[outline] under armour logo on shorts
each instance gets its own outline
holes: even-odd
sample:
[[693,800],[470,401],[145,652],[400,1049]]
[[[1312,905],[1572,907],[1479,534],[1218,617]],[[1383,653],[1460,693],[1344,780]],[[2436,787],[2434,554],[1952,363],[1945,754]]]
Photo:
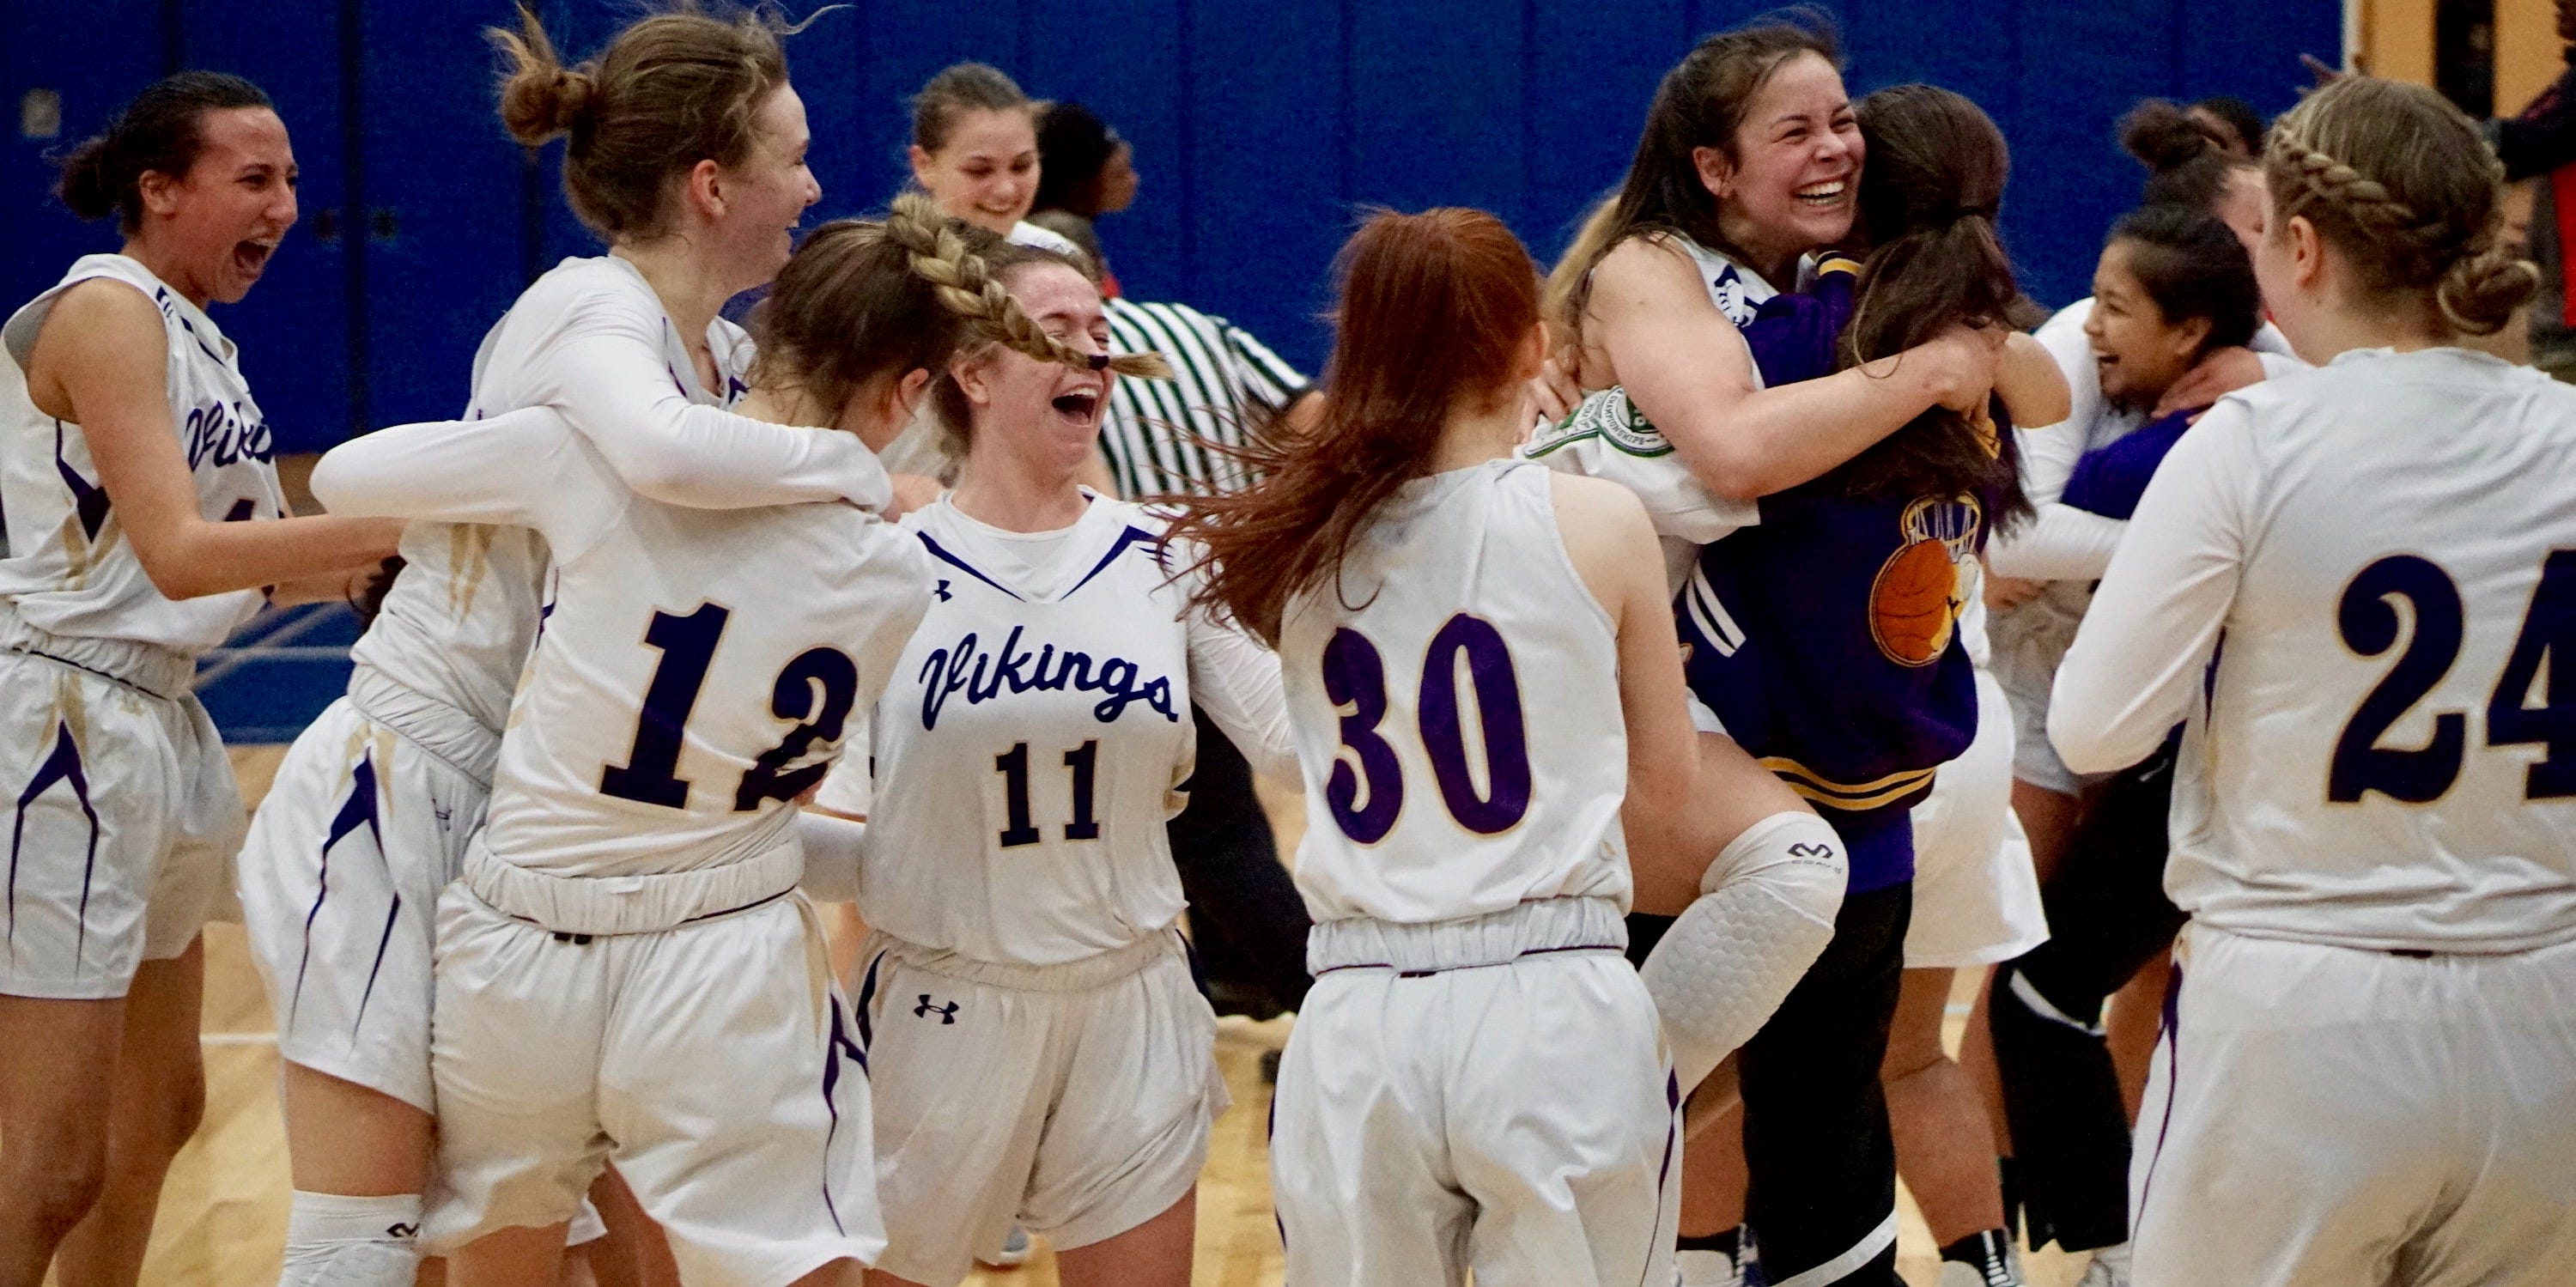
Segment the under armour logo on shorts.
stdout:
[[930,994],[919,994],[919,1002],[914,1012],[917,1017],[926,1017],[936,1012],[941,1018],[943,1025],[954,1025],[955,1015],[960,1008],[958,1003],[950,1002],[943,1006],[934,1005]]

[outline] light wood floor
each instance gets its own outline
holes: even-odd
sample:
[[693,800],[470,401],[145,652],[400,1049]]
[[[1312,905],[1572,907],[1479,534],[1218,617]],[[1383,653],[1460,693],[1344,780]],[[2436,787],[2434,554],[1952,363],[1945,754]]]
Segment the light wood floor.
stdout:
[[[146,1287],[267,1287],[278,1272],[290,1189],[284,1141],[273,1088],[278,1069],[271,1014],[237,926],[210,926],[204,1028],[209,1089],[206,1124],[173,1166],[144,1274]],[[1258,1024],[1230,1017],[1219,1024],[1218,1058],[1234,1097],[1234,1106],[1217,1124],[1201,1186],[1194,1281],[1204,1287],[1262,1287],[1282,1281],[1281,1251],[1272,1215],[1264,1130],[1271,1093],[1257,1072],[1261,1052],[1284,1045],[1291,1019]],[[1929,1238],[1909,1201],[1903,1199],[1900,1270],[1915,1287],[1930,1287],[1938,1277]],[[1037,1256],[1019,1271],[979,1273],[968,1281],[985,1287],[1057,1287],[1052,1261],[1042,1245]],[[282,748],[246,747],[233,752],[246,795],[255,802],[264,792]],[[2073,1287],[2083,1259],[2043,1252],[2027,1264],[2030,1287]],[[1274,799],[1284,849],[1293,844],[1300,816]]]

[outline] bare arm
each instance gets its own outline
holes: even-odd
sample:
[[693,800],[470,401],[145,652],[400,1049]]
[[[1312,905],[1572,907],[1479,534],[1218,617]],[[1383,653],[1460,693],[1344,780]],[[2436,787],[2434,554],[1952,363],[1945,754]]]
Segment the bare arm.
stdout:
[[326,573],[369,568],[395,551],[402,524],[328,516],[229,523],[204,517],[194,478],[180,450],[168,404],[166,331],[157,310],[140,292],[123,283],[100,280],[78,284],[55,301],[43,324],[26,370],[31,398],[40,409],[81,426],[118,525],[156,589],[174,601],[289,582]]
[[2069,382],[2052,355],[2031,336],[2017,332],[2007,336],[1995,388],[2016,426],[2056,426],[2067,419],[2072,410],[2072,395]]
[[1585,328],[1614,368],[1600,380],[1587,368],[1586,384],[1620,383],[1712,492],[1735,500],[1753,499],[1811,480],[1855,456],[1934,405],[1975,408],[1993,384],[2000,337],[1957,331],[1900,354],[1822,378],[1762,389],[1749,350],[1733,324],[1710,303],[1693,261],[1678,249],[1634,238],[1613,250],[1595,271]]
[[1789,790],[1723,735],[1697,733],[1692,727],[1677,637],[1664,585],[1659,551],[1640,502],[1618,485],[1572,475],[1550,474],[1558,522],[1575,565],[1617,631],[1623,715],[1627,724],[1629,787],[1622,815],[1635,881],[1637,910],[1670,914],[1692,902],[1711,859],[1747,825],[1773,813],[1806,811]]

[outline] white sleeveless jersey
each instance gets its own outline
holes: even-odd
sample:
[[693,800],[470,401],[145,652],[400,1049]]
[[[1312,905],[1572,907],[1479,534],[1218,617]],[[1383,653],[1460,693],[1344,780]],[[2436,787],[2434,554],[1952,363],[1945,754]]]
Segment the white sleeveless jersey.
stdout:
[[[502,727],[537,627],[547,560],[543,540],[529,528],[416,523],[406,529],[399,548],[407,565],[385,597],[379,616],[351,652],[356,665],[463,712],[497,734]],[[649,286],[630,264],[610,256],[567,259],[537,280],[487,334],[475,357],[469,418],[566,403],[563,385],[584,375],[559,359],[565,341],[586,335],[603,309],[632,313],[643,326],[658,322],[662,361],[673,387],[692,404],[729,407],[746,391],[744,380],[754,350],[743,330],[718,317],[706,335],[724,387],[711,391],[698,385],[690,352]]]
[[1336,585],[1299,595],[1284,616],[1280,655],[1309,814],[1294,876],[1315,920],[1366,917],[1402,923],[1484,916],[1536,898],[1587,896],[1629,901],[1632,884],[1618,815],[1627,783],[1627,746],[1614,627],[1570,561],[1553,511],[1548,470],[1531,462],[1496,461],[1408,483],[1352,545]]
[[2189,716],[2176,779],[2166,890],[2192,916],[2233,933],[2383,950],[2504,951],[2576,940],[2576,480],[2576,391],[2538,372],[2460,349],[2350,351],[2326,366],[2268,380],[2221,401],[2177,443],[2147,490],[2058,675],[2050,718],[2051,738],[2072,769],[2099,772],[2140,758]]
[[1156,547],[1163,526],[1132,504],[1095,497],[1072,529],[1033,535],[1007,533],[970,519],[944,500],[906,517],[903,525],[930,559],[934,600],[872,719],[875,791],[870,860],[860,876],[860,908],[870,924],[900,939],[985,960],[1042,965],[1078,960],[1132,944],[1173,924],[1185,904],[1164,831],[1195,761],[1186,587],[1173,581]]
[[0,594],[29,625],[56,635],[144,642],[193,657],[218,645],[263,606],[262,591],[244,590],[172,602],[153,585],[122,531],[80,426],[42,414],[32,403],[24,372],[53,301],[75,284],[98,277],[126,283],[150,298],[163,318],[168,351],[165,376],[172,425],[194,480],[201,515],[208,520],[275,519],[284,513],[269,428],[247,389],[233,345],[201,310],[130,257],[102,253],[79,258],[59,283],[17,311],[0,331],[9,360],[0,364],[0,514],[6,525],[5,557],[0,557]]
[[929,599],[928,561],[918,544],[870,512],[841,502],[716,511],[659,503],[634,494],[559,413],[536,408],[495,418],[385,430],[334,450],[314,476],[317,494],[338,509],[460,522],[517,524],[537,528],[552,552],[554,588],[501,749],[481,845],[501,861],[563,877],[643,875],[705,869],[748,858],[782,843],[796,796],[819,780],[859,713],[875,701]]

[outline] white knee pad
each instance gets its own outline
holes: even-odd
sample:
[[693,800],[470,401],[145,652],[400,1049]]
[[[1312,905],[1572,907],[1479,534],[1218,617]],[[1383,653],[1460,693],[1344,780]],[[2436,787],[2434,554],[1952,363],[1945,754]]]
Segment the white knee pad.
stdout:
[[1775,813],[1749,827],[1725,848],[1703,877],[1702,894],[1671,926],[1640,971],[1658,1009],[1684,1095],[1762,1026],[1830,941],[1850,867],[1843,845],[1830,826],[1810,812]]
[[415,1241],[422,1215],[422,1200],[419,1194],[362,1197],[296,1191],[293,1195],[280,1287],[412,1287],[420,1258]]

